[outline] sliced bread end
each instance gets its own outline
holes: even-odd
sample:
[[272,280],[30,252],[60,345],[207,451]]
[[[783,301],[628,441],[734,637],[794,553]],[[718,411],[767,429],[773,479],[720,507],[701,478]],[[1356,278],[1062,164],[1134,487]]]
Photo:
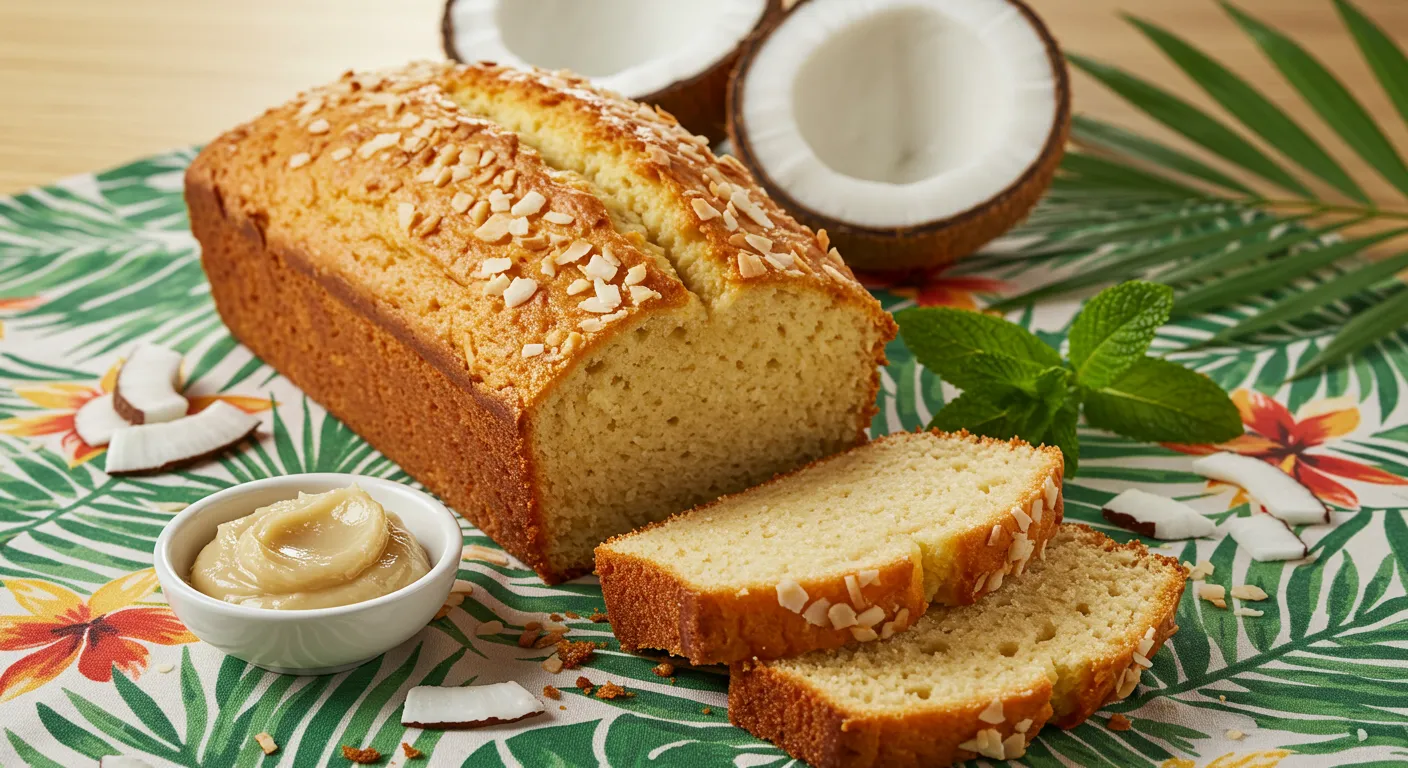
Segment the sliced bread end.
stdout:
[[942,766],[979,756],[997,760],[1019,758],[1045,722],[1073,728],[1106,703],[1132,694],[1150,658],[1176,630],[1175,616],[1186,576],[1176,560],[1150,553],[1138,542],[1121,545],[1082,525],[1063,525],[1053,540],[1047,557],[995,594],[972,606],[932,608],[910,631],[887,642],[813,653],[781,661],[743,661],[731,665],[729,708],[731,721],[820,768],[898,765]]

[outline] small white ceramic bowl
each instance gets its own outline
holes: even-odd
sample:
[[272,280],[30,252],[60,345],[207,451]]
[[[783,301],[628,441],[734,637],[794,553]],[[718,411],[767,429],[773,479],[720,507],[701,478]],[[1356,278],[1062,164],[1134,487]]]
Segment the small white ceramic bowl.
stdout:
[[[463,536],[453,513],[429,495],[396,482],[378,478],[336,473],[317,473],[268,478],[231,487],[196,502],[175,516],[164,528],[155,545],[155,571],[164,594],[175,614],[196,637],[230,655],[276,673],[313,675],[330,674],[350,669],[407,641],[431,621],[452,591],[462,554]],[[186,581],[198,552],[214,538],[218,526],[274,502],[296,497],[299,492],[320,493],[356,483],[387,510],[396,513],[430,556],[431,572],[395,593],[348,606],[300,610],[277,610],[242,606],[212,598],[196,590]]]

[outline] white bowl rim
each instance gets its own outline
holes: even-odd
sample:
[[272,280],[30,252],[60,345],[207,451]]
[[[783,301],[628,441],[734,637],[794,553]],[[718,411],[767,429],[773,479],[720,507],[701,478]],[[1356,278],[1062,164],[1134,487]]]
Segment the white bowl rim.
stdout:
[[[165,524],[154,546],[154,568],[163,592],[174,591],[206,608],[239,617],[267,621],[301,621],[339,617],[377,608],[414,591],[424,588],[448,571],[458,571],[463,544],[463,533],[453,513],[434,497],[414,487],[385,478],[347,473],[303,473],[271,477],[237,484],[200,499],[181,511]],[[437,556],[436,561],[425,575],[396,591],[371,599],[342,606],[306,609],[276,609],[239,605],[214,598],[199,591],[176,572],[171,563],[171,540],[179,529],[190,524],[209,507],[226,499],[271,486],[330,481],[334,480],[392,488],[399,492],[407,492],[435,512],[447,534],[447,544]]]

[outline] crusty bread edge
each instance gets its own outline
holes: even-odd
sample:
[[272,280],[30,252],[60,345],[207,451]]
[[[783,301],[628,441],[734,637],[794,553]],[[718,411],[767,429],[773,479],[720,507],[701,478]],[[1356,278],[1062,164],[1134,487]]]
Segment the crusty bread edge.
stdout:
[[[259,334],[247,333],[237,284],[226,285],[218,276],[227,270],[251,267],[257,259],[275,274],[322,289],[322,301],[335,311],[340,306],[351,318],[392,339],[465,396],[488,429],[503,436],[498,446],[485,446],[481,458],[501,466],[504,471],[493,473],[500,487],[486,490],[500,501],[509,497],[518,501],[483,506],[484,493],[472,490],[467,480],[451,484],[427,483],[428,487],[550,583],[565,580],[578,574],[553,572],[548,566],[535,490],[525,481],[531,470],[526,452],[522,448],[526,426],[523,414],[506,401],[488,394],[471,382],[461,366],[450,366],[438,349],[418,341],[418,336],[398,318],[384,311],[338,277],[317,270],[298,248],[267,240],[262,224],[247,212],[227,210],[202,153],[186,172],[186,195],[193,231],[202,247],[202,263],[210,279],[216,309],[231,332],[270,365],[285,362],[280,351],[265,344]],[[330,399],[317,381],[293,374],[292,383],[327,407]],[[400,464],[419,470],[405,455],[404,446],[378,439],[373,446]],[[364,414],[329,407],[331,413],[365,436]],[[279,369],[287,376],[293,367],[281,364]]]
[[[754,658],[784,658],[815,650],[842,646],[858,641],[849,628],[811,625],[804,617],[781,606],[775,590],[737,591],[701,588],[673,568],[613,550],[613,543],[688,515],[707,514],[712,507],[750,491],[726,496],[608,541],[595,549],[596,569],[614,630],[624,649],[660,649],[698,664],[725,663]],[[976,526],[961,537],[950,559],[955,565],[932,599],[943,604],[969,604],[1001,585],[1001,579],[1022,566],[1008,557],[1020,526],[1016,518],[1005,514],[997,524],[1004,530],[994,538],[991,523]],[[861,590],[869,603],[883,606],[887,623],[907,609],[907,622],[894,628],[899,632],[918,619],[931,602],[925,598],[924,574],[916,546],[911,557],[885,565],[877,582]],[[1042,496],[1048,476],[1057,487],[1057,507],[1029,526],[1025,534],[1039,551],[1059,527],[1064,508],[1061,454],[1057,448],[1037,447],[1051,461],[1053,472],[1034,479],[1024,495],[1023,510]],[[839,578],[800,582],[810,602],[823,596],[832,602],[850,602],[847,585]],[[774,477],[760,488],[837,458],[833,455]],[[1030,447],[1021,440],[999,441],[962,432],[954,434],[981,444],[993,442]]]
[[[759,661],[736,662],[730,666],[729,713],[731,723],[776,744],[790,754],[821,768],[902,764],[941,766],[978,756],[958,746],[973,739],[979,730],[994,729],[1007,739],[1022,719],[1034,720],[1023,732],[1027,745],[1048,721],[1063,729],[1075,727],[1108,702],[1118,699],[1119,682],[1131,665],[1139,643],[1150,628],[1155,632],[1149,658],[1177,631],[1176,615],[1186,579],[1180,578],[1160,595],[1151,626],[1131,628],[1124,638],[1127,649],[1092,663],[1063,716],[1054,716],[1051,681],[1036,681],[1033,689],[1014,691],[1001,697],[1005,720],[998,727],[977,718],[983,707],[967,707],[958,711],[935,709],[878,718],[848,711],[805,680],[795,679]],[[1183,577],[1184,571],[1174,558],[1151,553],[1138,540],[1121,545],[1082,524],[1067,524],[1083,530],[1092,545],[1133,551],[1142,559],[1151,558]]]

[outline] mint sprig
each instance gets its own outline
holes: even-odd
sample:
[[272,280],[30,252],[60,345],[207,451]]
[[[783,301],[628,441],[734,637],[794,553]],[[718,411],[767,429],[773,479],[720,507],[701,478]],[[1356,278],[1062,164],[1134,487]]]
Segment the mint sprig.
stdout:
[[1043,443],[1059,447],[1065,458],[1068,476],[1077,473],[1079,454],[1077,427],[1083,405],[1088,424],[1144,441],[1194,443],[1223,442],[1243,433],[1240,414],[1225,392],[1205,376],[1158,357],[1145,356],[1159,327],[1169,320],[1174,294],[1168,286],[1133,280],[1110,288],[1090,300],[1075,320],[1068,334],[1069,359],[1022,327],[998,317],[949,308],[913,308],[895,315],[905,342],[920,363],[963,392],[937,413],[929,426],[950,431],[959,429],[1000,439],[1021,438],[1035,445]]

